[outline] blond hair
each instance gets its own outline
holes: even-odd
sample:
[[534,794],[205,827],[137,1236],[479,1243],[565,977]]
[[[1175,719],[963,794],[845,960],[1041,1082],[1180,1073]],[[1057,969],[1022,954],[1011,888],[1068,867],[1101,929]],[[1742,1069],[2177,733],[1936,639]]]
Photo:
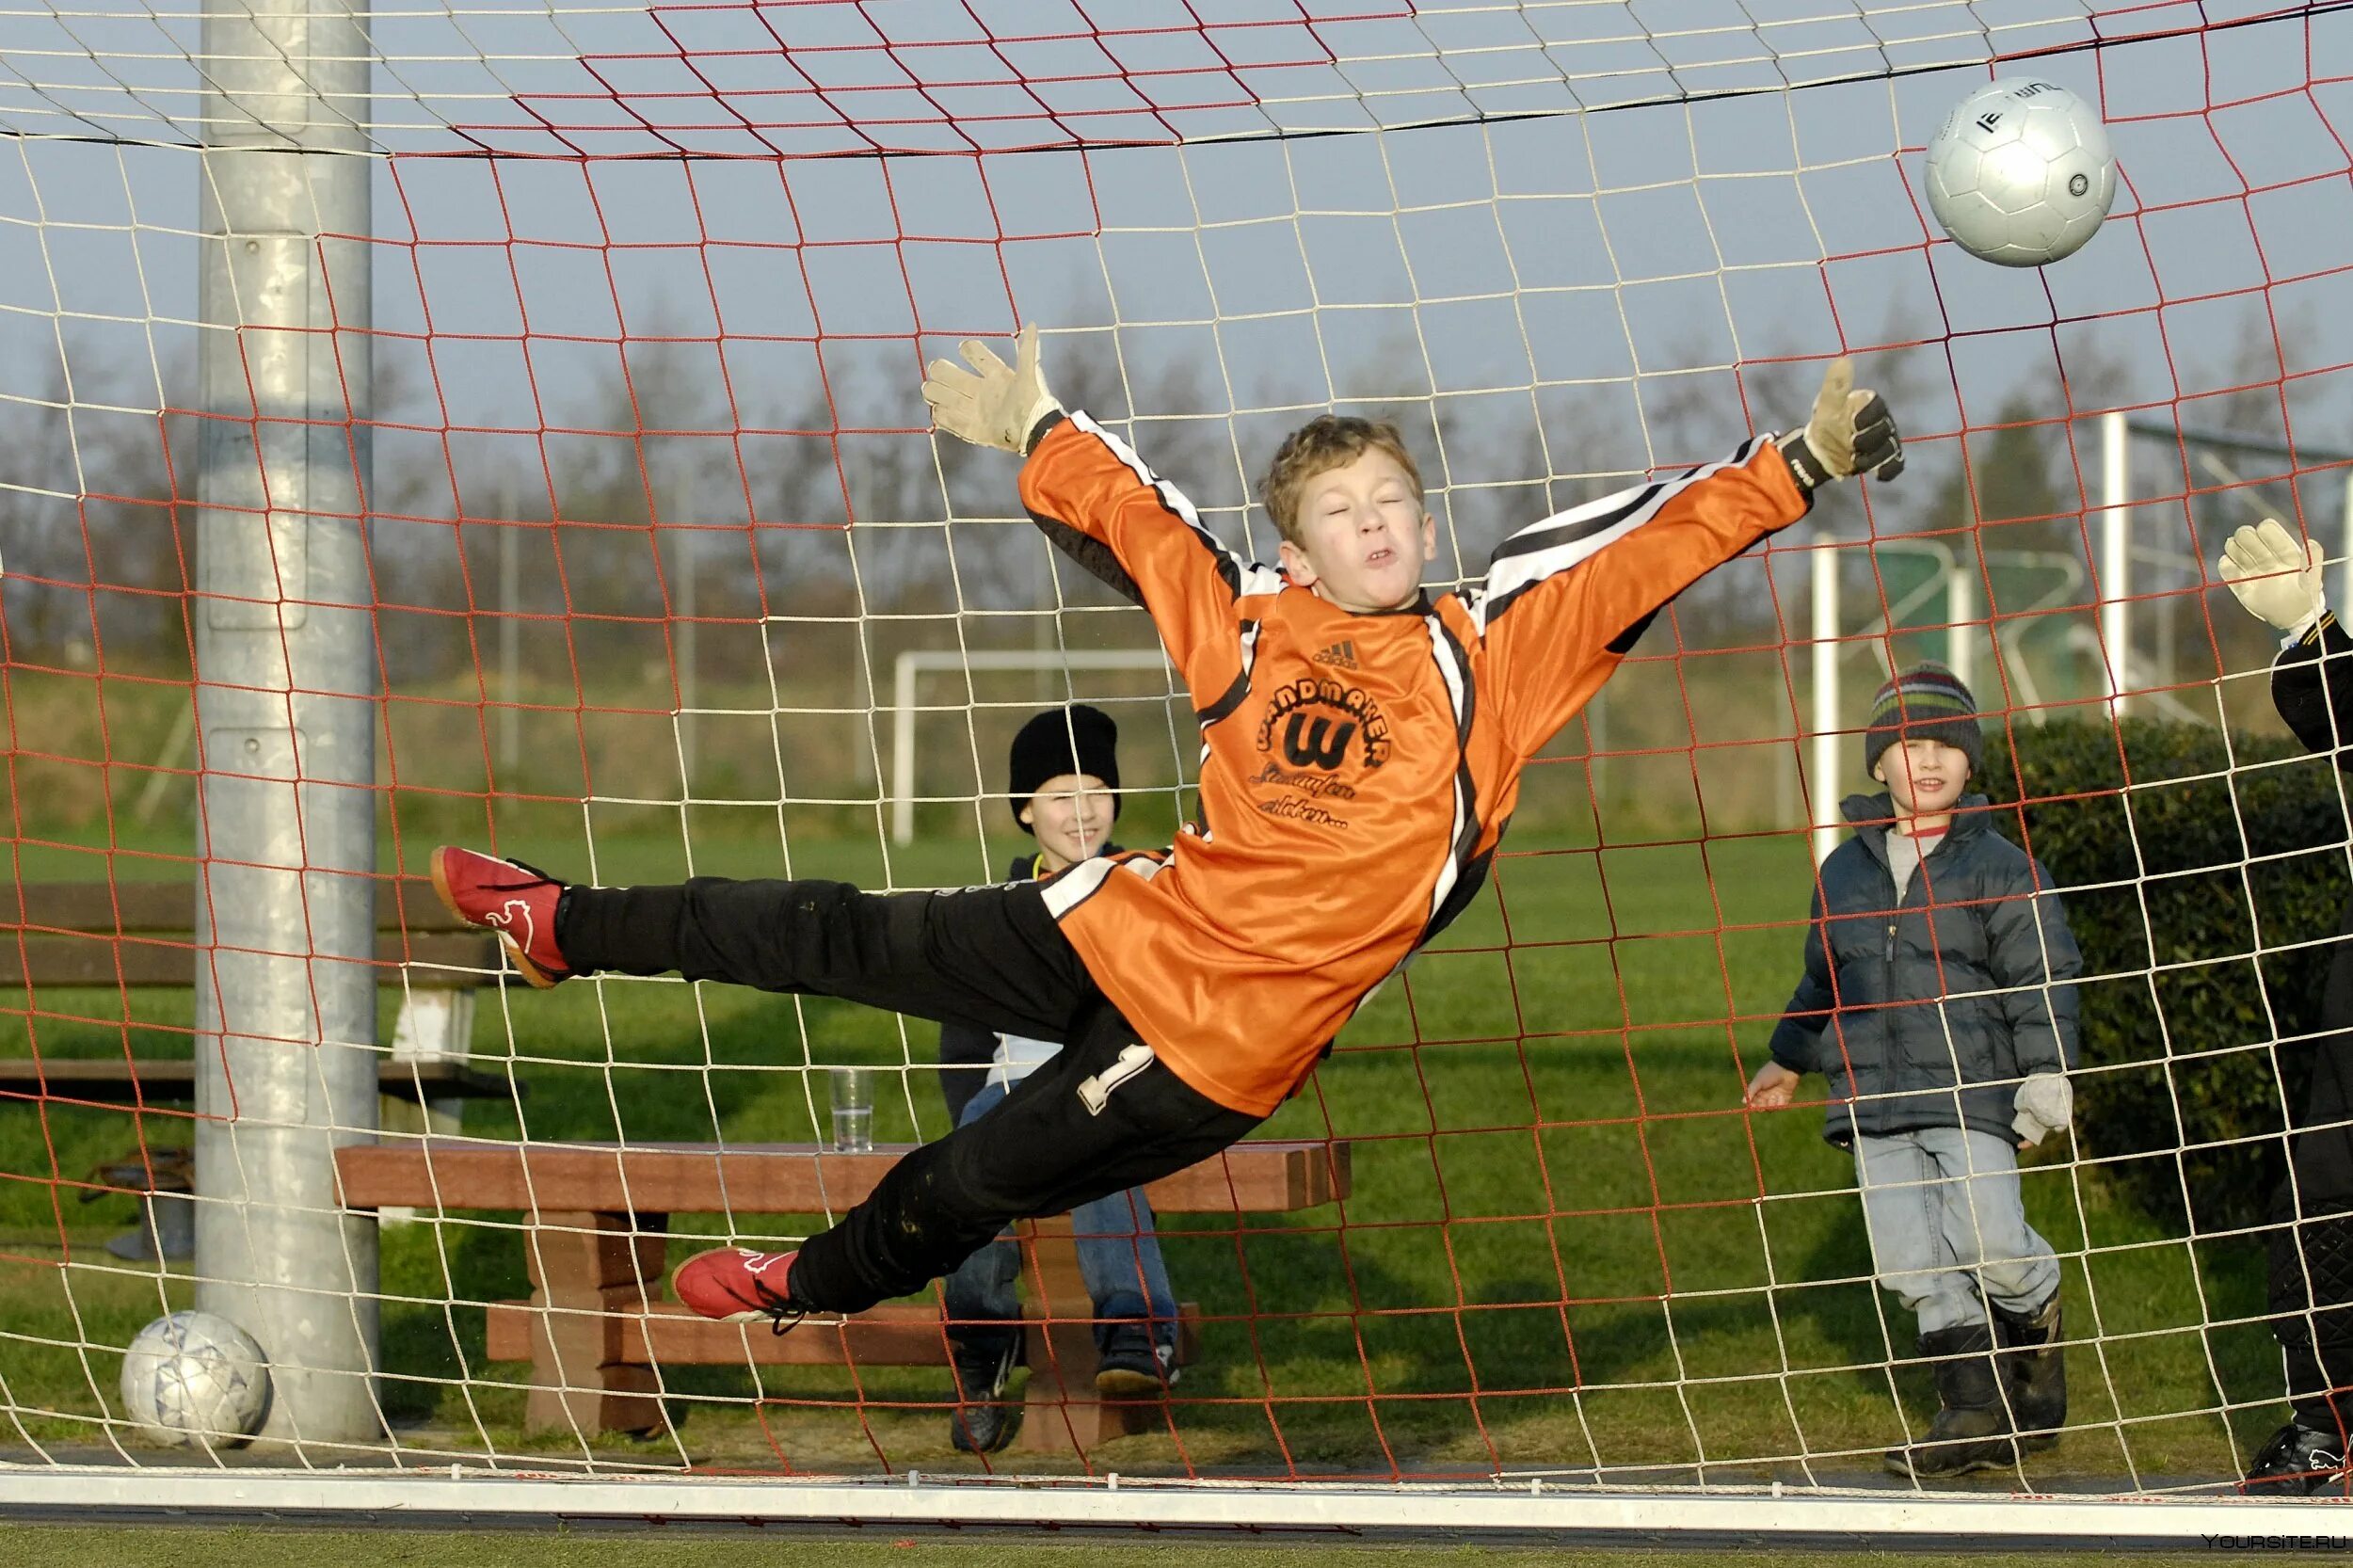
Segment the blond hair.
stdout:
[[1327,414],[1319,416],[1290,434],[1276,451],[1261,486],[1261,499],[1282,539],[1299,545],[1298,513],[1302,493],[1309,480],[1323,472],[1352,464],[1369,451],[1381,452],[1396,462],[1410,481],[1417,506],[1424,502],[1424,488],[1418,470],[1397,427],[1389,422]]

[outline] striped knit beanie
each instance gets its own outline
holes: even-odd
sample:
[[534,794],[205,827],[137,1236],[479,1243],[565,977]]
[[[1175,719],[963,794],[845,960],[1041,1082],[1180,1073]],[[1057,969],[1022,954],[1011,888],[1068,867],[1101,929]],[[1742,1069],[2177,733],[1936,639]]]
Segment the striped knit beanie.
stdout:
[[1945,664],[1926,662],[1897,672],[1876,692],[1864,750],[1865,772],[1872,774],[1884,751],[1903,739],[1938,740],[1965,752],[1973,775],[1982,763],[1983,743],[1975,699],[1969,689]]

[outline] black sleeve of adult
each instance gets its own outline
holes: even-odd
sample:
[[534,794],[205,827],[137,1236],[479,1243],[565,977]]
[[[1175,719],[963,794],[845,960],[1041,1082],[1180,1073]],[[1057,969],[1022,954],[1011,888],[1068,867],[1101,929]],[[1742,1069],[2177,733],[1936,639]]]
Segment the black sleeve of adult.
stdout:
[[2353,771],[2353,640],[2329,613],[2307,635],[2280,654],[2273,666],[2271,688],[2275,706],[2285,723],[2310,751],[2333,757],[2341,770]]
[[984,1083],[989,1064],[993,1062],[997,1039],[993,1033],[974,1026],[944,1022],[940,1027],[939,1047],[940,1084],[952,1128],[960,1124],[966,1107]]

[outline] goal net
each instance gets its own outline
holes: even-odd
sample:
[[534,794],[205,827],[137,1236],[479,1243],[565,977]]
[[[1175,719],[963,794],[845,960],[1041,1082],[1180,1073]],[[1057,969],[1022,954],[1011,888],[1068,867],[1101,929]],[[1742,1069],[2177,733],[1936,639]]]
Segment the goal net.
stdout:
[[[235,1318],[259,1268],[372,1363],[271,1337],[270,1463],[510,1466],[591,1475],[1002,1473],[1839,1489],[1866,1483],[1938,1407],[1912,1314],[1876,1282],[1849,1153],[1825,1143],[1817,1078],[1788,1111],[1747,1112],[1741,1092],[1800,974],[1817,854],[1840,839],[1874,692],[1892,667],[1935,658],[1964,675],[1985,717],[1995,826],[2048,864],[2086,949],[2078,1127],[2025,1158],[2025,1212],[2058,1257],[2070,1400],[2064,1432],[2001,1472],[2014,1491],[2226,1492],[2288,1412],[2265,1280],[2346,877],[2339,785],[2272,711],[2277,640],[2211,574],[2229,531],[2272,515],[2353,579],[2353,344],[2343,308],[2353,239],[2353,17],[2333,5],[1309,0],[483,7],[392,0],[372,13],[76,0],[0,17],[0,602],[13,910],[0,951],[0,1451],[34,1465],[169,1459],[123,1390],[124,1351],[152,1319],[195,1305]],[[680,1317],[663,1266],[721,1240],[783,1248],[837,1216],[893,1149],[946,1132],[934,1027],[843,1004],[654,978],[520,988],[419,883],[437,842],[474,844],[587,883],[817,875],[901,890],[993,882],[1032,845],[1007,799],[1007,745],[1032,713],[1080,700],[1118,722],[1122,844],[1165,845],[1189,815],[1200,728],[1145,619],[1026,526],[1010,462],[934,438],[917,390],[925,361],[1032,323],[1056,392],[1127,439],[1236,551],[1274,558],[1254,485],[1284,433],[1327,408],[1394,419],[1421,464],[1441,540],[1432,587],[1474,581],[1509,531],[1802,420],[1823,364],[1843,352],[1902,420],[1911,465],[1899,483],[1851,487],[1680,597],[1526,776],[1518,817],[1480,901],[1358,1014],[1257,1153],[1163,1192],[1156,1231],[1184,1329],[1165,1398],[1097,1391],[1098,1306],[1050,1224],[1019,1256],[1030,1326],[1015,1447],[967,1453],[936,1293],[785,1337]],[[2086,250],[2043,272],[1972,261],[1928,216],[1919,153],[1951,104],[1995,75],[2062,84],[2105,115],[2121,164],[2117,208]],[[849,1067],[870,1073],[873,1156],[825,1157]],[[292,984],[291,1025],[240,1026],[237,984]],[[295,200],[267,224],[237,216],[274,168]],[[289,937],[238,935],[246,905],[297,908]],[[372,896],[327,918],[322,866]]]

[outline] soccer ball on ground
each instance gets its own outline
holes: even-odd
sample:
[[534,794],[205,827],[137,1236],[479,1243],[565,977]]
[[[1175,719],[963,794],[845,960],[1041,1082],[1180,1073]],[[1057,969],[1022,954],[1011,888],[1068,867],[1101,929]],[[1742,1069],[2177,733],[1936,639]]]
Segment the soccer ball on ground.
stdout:
[[2115,199],[2116,168],[2105,125],[2092,106],[2063,88],[2031,79],[1990,83],[1961,101],[1928,145],[1925,182],[1931,210],[1947,233],[1971,255],[2007,266],[2040,266],[2063,259],[2082,247],[2099,227]]
[[259,1429],[269,1399],[268,1368],[261,1347],[238,1326],[216,1315],[194,1310],[177,1312],[151,1322],[137,1335],[124,1355],[120,1389],[127,1414],[157,1439],[175,1446],[232,1446],[243,1442]]

